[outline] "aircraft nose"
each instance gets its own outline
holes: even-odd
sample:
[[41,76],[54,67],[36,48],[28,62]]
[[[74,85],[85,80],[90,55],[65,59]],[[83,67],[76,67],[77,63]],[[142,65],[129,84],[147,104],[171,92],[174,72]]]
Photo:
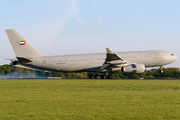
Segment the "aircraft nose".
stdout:
[[177,56],[174,56],[174,57],[175,62],[178,58]]
[[174,57],[171,57],[172,62],[174,62],[179,58],[176,56],[172,56]]

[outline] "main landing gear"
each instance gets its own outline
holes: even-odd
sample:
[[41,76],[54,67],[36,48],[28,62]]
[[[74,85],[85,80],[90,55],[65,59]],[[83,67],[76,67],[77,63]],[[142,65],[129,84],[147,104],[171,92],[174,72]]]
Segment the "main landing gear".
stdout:
[[112,79],[112,75],[107,75],[109,76],[103,75],[101,75],[101,79]]
[[99,75],[95,74],[90,74],[89,77],[89,79],[98,79],[99,77]]
[[110,76],[109,74],[111,71],[112,70],[107,70],[106,73],[106,75],[101,75],[101,77],[95,73],[94,74],[90,74],[89,77],[91,79],[99,79],[97,78],[106,79],[112,79],[113,78],[111,74]]
[[109,74],[111,71],[111,69],[107,69],[106,74],[107,75],[101,75],[101,79],[112,79],[112,75],[109,75]]
[[109,76],[103,75],[102,74],[100,78],[100,76],[91,74],[90,76],[89,74],[89,79],[99,79],[97,78],[106,79],[112,79],[112,75],[107,75]]

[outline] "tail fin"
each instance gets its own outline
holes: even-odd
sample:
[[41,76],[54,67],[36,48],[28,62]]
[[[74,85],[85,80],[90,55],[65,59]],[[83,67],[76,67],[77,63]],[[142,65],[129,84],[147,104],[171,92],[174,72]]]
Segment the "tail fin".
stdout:
[[7,35],[12,46],[17,58],[27,58],[36,57],[47,56],[45,55],[40,52],[35,48],[22,36],[14,29],[7,29],[5,30],[7,34]]

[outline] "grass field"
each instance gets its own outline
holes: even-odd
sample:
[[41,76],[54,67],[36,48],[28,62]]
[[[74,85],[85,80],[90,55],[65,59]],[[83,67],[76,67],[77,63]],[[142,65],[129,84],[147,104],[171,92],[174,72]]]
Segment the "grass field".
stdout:
[[0,80],[0,120],[64,120],[74,120],[83,119],[91,120],[95,119],[102,120],[117,120],[122,119],[131,120],[160,119],[167,119],[171,120],[180,119],[180,81],[157,81],[135,80],[69,80]]

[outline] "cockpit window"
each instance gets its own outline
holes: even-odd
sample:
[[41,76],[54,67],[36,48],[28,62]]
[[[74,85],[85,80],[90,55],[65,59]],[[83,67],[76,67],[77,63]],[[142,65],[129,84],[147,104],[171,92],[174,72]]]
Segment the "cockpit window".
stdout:
[[171,54],[171,56],[174,56],[174,54]]

